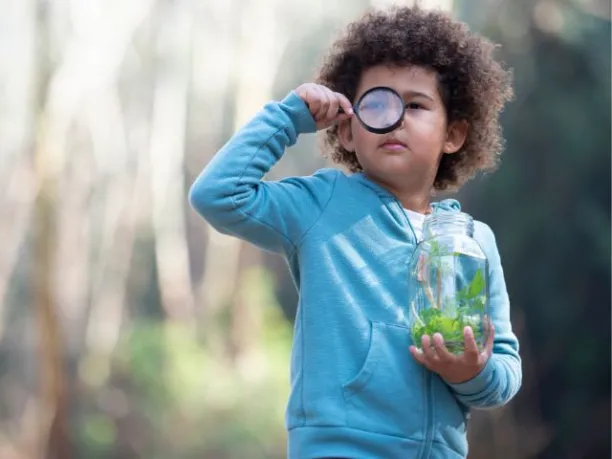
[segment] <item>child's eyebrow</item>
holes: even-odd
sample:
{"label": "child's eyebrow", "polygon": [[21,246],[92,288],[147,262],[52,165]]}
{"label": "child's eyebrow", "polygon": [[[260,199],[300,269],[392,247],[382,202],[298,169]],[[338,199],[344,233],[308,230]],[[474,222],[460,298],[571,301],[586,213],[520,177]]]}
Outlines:
{"label": "child's eyebrow", "polygon": [[423,97],[433,102],[436,100],[431,96],[425,93],[418,91],[410,90],[402,92],[402,96],[405,98],[410,97]]}

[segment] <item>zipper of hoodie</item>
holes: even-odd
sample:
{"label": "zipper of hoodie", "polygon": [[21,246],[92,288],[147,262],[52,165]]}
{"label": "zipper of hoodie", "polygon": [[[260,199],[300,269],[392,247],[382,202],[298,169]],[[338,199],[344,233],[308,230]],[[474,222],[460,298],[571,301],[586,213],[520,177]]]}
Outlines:
{"label": "zipper of hoodie", "polygon": [[[393,199],[395,203],[399,209],[400,212],[403,216],[413,236],[415,245],[418,244],[418,240],[416,234],[412,225],[403,207],[399,201],[398,199],[393,196]],[[408,232],[407,235],[408,237]]]}
{"label": "zipper of hoodie", "polygon": [[[425,459],[430,457],[433,434],[433,427],[434,423],[433,416],[433,388],[431,371],[425,370],[425,395],[426,401],[425,406],[426,410],[425,419],[425,438],[423,446],[419,455],[420,459]],[[410,229],[414,238],[415,246],[419,242],[413,227],[403,207],[397,198],[393,197],[394,200]]]}
{"label": "zipper of hoodie", "polygon": [[433,439],[434,412],[433,407],[433,393],[432,374],[430,370],[426,370],[425,376],[426,384],[426,432],[424,446],[422,453],[421,458],[426,459],[430,456]]}

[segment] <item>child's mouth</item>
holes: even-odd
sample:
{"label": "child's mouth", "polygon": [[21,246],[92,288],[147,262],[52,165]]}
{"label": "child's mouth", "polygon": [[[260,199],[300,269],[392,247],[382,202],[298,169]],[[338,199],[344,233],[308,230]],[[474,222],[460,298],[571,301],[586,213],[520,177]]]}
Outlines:
{"label": "child's mouth", "polygon": [[401,151],[406,149],[406,145],[400,142],[396,141],[390,141],[383,143],[381,146],[381,148],[392,151]]}

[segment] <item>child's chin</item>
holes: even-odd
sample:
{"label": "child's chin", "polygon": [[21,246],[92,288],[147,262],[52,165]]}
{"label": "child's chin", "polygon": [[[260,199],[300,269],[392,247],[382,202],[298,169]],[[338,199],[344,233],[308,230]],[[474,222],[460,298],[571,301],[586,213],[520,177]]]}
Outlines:
{"label": "child's chin", "polygon": [[397,156],[378,157],[373,163],[368,165],[370,167],[364,167],[364,170],[368,176],[378,179],[385,182],[396,182],[399,180],[404,181],[415,173],[415,168],[411,164],[409,158]]}
{"label": "child's chin", "polygon": [[410,163],[406,157],[394,156],[382,158],[378,165],[377,163],[378,169],[380,174],[389,177],[404,177],[411,174],[412,167],[410,167]]}

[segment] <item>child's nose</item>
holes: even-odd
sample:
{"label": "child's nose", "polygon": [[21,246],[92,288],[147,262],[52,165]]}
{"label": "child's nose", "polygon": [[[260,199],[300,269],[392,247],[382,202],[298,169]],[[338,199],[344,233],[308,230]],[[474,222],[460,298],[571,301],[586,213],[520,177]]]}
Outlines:
{"label": "child's nose", "polygon": [[405,128],[407,112],[405,112],[402,116],[400,120],[402,120],[396,129],[396,130],[403,129]]}

